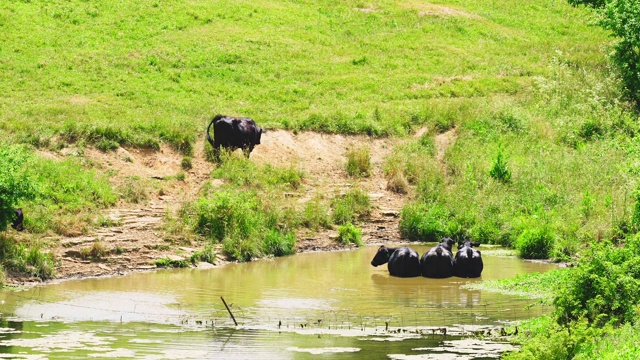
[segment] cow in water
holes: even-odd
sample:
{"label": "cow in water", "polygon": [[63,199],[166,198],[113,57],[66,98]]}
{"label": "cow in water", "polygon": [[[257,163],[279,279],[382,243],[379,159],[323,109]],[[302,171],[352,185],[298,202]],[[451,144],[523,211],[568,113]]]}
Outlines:
{"label": "cow in water", "polygon": [[[206,138],[213,148],[216,159],[218,159],[221,147],[233,150],[240,148],[248,158],[255,145],[260,144],[261,136],[264,130],[258,126],[253,119],[249,118],[225,116],[226,115],[216,115],[211,121],[207,129]],[[210,129],[213,124],[213,139],[211,138]]]}
{"label": "cow in water", "polygon": [[24,229],[23,223],[24,219],[24,215],[22,209],[20,208],[16,208],[18,209],[14,209],[14,215],[11,223],[11,227],[18,231],[23,231]]}
{"label": "cow in water", "polygon": [[454,240],[447,237],[439,244],[431,249],[423,255],[420,261],[422,275],[425,277],[434,278],[447,278],[453,276],[454,266],[454,258],[451,251]]}
{"label": "cow in water", "polygon": [[480,251],[473,248],[481,245],[477,243],[469,241],[465,241],[458,244],[458,249],[455,257],[454,272],[455,276],[466,278],[475,278],[480,277],[483,270],[483,262]]}
{"label": "cow in water", "polygon": [[417,252],[407,247],[391,248],[382,245],[378,250],[371,262],[371,265],[375,267],[388,263],[388,270],[391,276],[402,277],[415,277],[420,276],[421,272],[420,267],[420,260]]}

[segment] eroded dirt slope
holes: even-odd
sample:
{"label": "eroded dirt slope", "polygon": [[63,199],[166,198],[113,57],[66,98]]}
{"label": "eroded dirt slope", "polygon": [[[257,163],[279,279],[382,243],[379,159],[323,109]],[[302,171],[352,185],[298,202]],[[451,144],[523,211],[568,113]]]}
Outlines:
{"label": "eroded dirt slope", "polygon": [[[193,168],[186,172],[184,181],[175,180],[175,176],[183,171],[181,165],[183,155],[167,147],[163,147],[160,151],[127,150],[121,148],[114,152],[105,153],[94,149],[85,149],[84,156],[112,174],[111,181],[117,188],[122,188],[128,183],[143,182],[146,189],[151,188],[147,199],[138,204],[122,203],[115,207],[104,211],[102,215],[110,225],[92,230],[87,234],[78,236],[72,232],[67,236],[52,238],[53,242],[60,243],[54,254],[60,262],[56,277],[66,278],[110,275],[155,268],[154,261],[163,258],[187,258],[196,248],[195,243],[183,246],[168,242],[165,223],[168,215],[173,216],[184,202],[193,200],[205,182],[212,181],[213,185],[220,184],[220,180],[211,179],[210,174],[216,165],[205,160],[204,146],[210,146],[203,141],[198,141],[192,161]],[[296,134],[280,130],[270,130],[263,135],[262,144],[256,147],[251,155],[251,160],[259,164],[270,164],[274,166],[294,166],[304,171],[304,192],[298,201],[304,201],[319,192],[326,194],[335,194],[348,191],[352,186],[360,186],[368,191],[372,205],[372,214],[369,222],[361,224],[364,242],[368,244],[401,241],[398,229],[399,213],[406,200],[404,196],[386,190],[387,181],[383,172],[384,160],[400,140],[392,139],[372,139],[368,137],[333,135],[308,132]],[[349,178],[344,169],[347,149],[358,146],[369,146],[373,171],[370,177],[359,179]],[[337,232],[330,230],[318,232],[302,232],[298,239],[298,251],[330,250],[341,248],[335,240]],[[106,253],[97,260],[88,260],[86,255],[97,242]],[[13,283],[21,283],[30,280],[15,278]],[[65,154],[45,154],[56,158]]]}

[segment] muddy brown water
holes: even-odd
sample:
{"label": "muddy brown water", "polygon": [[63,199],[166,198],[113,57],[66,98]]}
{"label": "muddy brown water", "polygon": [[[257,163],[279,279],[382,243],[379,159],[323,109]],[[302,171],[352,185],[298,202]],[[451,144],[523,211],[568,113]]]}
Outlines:
{"label": "muddy brown water", "polygon": [[[513,349],[507,342],[482,340],[469,336],[481,332],[513,331],[517,321],[551,311],[530,299],[464,288],[465,283],[512,277],[516,275],[553,269],[553,265],[523,261],[498,251],[484,250],[485,269],[480,279],[460,279],[394,278],[389,276],[386,266],[374,268],[369,264],[378,247],[373,246],[350,251],[310,253],[275,259],[228,265],[210,269],[182,269],[130,274],[118,277],[70,281],[13,292],[1,292],[0,357],[4,353],[39,359],[104,357],[109,358],[188,359],[216,358],[247,359],[255,358],[302,359],[328,355],[332,358],[348,358],[361,357],[403,359],[417,358],[424,359],[437,358],[476,359],[497,357],[501,352]],[[238,324],[234,324],[220,297],[225,299]],[[422,254],[430,246],[411,246]]]}

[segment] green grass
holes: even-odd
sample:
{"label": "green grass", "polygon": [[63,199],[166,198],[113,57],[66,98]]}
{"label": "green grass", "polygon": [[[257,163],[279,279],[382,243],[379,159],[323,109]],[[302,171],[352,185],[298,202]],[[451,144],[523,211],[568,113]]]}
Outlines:
{"label": "green grass", "polygon": [[516,0],[488,4],[467,0],[431,6],[418,1],[330,2],[257,1],[248,3],[222,1],[160,2],[149,0],[126,5],[106,1],[11,1],[0,4],[0,24],[3,30],[0,68],[3,74],[0,122],[14,141],[51,146],[62,138],[90,143],[108,149],[118,144],[155,148],[159,141],[166,141],[189,156],[195,139],[201,137],[209,117],[217,113],[246,115],[267,126],[342,133],[403,134],[423,124],[433,124],[443,130],[455,124],[459,99],[518,97],[540,77],[549,75],[548,64],[558,50],[567,55],[572,64],[591,66],[601,63],[601,45],[607,40],[601,30],[588,27],[585,12],[561,2],[533,1],[524,6]]}

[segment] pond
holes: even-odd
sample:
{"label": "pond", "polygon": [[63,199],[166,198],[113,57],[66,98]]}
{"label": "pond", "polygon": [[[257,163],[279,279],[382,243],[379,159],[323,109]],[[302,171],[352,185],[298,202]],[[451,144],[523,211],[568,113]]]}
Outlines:
{"label": "pond", "polygon": [[[501,294],[461,288],[465,283],[512,277],[516,275],[553,269],[554,265],[524,261],[497,251],[483,250],[484,270],[481,279],[461,279],[394,278],[389,276],[386,265],[375,268],[369,264],[378,247],[365,247],[350,251],[307,253],[287,257],[240,264],[231,264],[211,269],[180,269],[130,274],[117,277],[66,281],[16,292],[5,291],[1,295],[0,354],[13,354],[13,358],[43,359],[70,358],[200,359],[205,358],[278,358],[305,359],[330,354],[331,358],[368,356],[374,358],[409,359],[447,358],[466,359],[494,358],[511,347],[507,344],[470,338],[470,334],[480,331],[514,330],[513,322],[551,311],[533,300]],[[411,246],[421,254],[430,246]]]}

